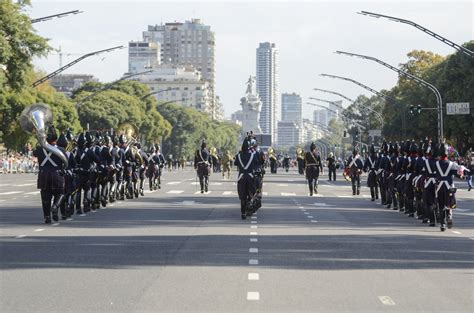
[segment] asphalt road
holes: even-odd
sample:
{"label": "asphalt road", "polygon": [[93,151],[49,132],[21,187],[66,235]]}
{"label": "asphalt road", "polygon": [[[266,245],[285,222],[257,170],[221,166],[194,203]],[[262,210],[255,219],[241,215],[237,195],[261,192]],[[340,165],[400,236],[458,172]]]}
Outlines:
{"label": "asphalt road", "polygon": [[50,226],[43,224],[39,193],[36,189],[36,176],[32,174],[0,175],[0,312],[9,312],[433,312],[473,312],[474,304],[474,218],[474,191],[467,192],[465,182],[458,183],[459,208],[455,212],[454,228],[443,233],[438,229],[424,225],[419,221],[370,201],[368,188],[363,187],[361,196],[353,197],[349,183],[342,181],[328,182],[325,175],[320,181],[319,196],[309,198],[304,178],[293,172],[265,176],[263,206],[254,218],[241,221],[234,174],[232,180],[223,180],[219,174],[211,175],[210,194],[198,195],[194,171],[164,173],[163,188],[142,198],[120,202],[101,210]]}

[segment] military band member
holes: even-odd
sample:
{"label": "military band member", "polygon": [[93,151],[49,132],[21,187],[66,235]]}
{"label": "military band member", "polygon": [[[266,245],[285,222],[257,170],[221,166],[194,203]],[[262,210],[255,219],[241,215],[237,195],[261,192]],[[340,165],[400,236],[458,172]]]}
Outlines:
{"label": "military band member", "polygon": [[409,151],[407,157],[405,157],[403,166],[405,173],[405,184],[404,189],[405,203],[405,207],[410,217],[414,217],[415,211],[414,201],[415,197],[415,190],[413,185],[413,181],[415,178],[415,170],[417,159],[417,153],[418,147],[414,141],[412,142],[407,142],[405,149]]}
{"label": "military band member", "polygon": [[378,158],[376,154],[374,145],[372,144],[370,147],[369,151],[369,155],[366,159],[364,165],[364,171],[369,173],[368,174],[367,181],[367,185],[370,189],[371,197],[371,201],[374,201],[379,198],[378,193],[378,189],[377,170]]}
{"label": "military band member", "polygon": [[264,165],[266,161],[265,156],[263,152],[259,147],[256,138],[252,138],[250,141],[251,147],[250,151],[255,154],[256,164],[255,162],[254,171],[256,191],[255,202],[256,209],[260,208],[262,204],[263,190],[263,180],[265,173]]}
{"label": "military band member", "polygon": [[195,154],[194,163],[194,167],[197,172],[199,179],[201,189],[201,193],[208,192],[209,179],[210,171],[210,163],[211,159],[209,150],[207,148],[207,144],[204,140],[201,145],[201,148],[196,150]]}
{"label": "military band member", "polygon": [[76,188],[75,185],[75,181],[74,170],[76,166],[75,157],[71,151],[67,151],[68,143],[69,143],[67,135],[61,134],[58,139],[57,146],[63,148],[68,161],[68,167],[63,170],[65,183],[64,197],[60,204],[60,208],[61,216],[63,220],[71,217],[74,213],[74,209],[72,206],[73,201],[71,199]]}
{"label": "military band member", "polygon": [[436,226],[436,179],[437,175],[436,171],[436,161],[434,157],[434,153],[437,149],[436,143],[432,142],[426,142],[423,150],[424,150],[425,155],[423,173],[424,171],[423,186],[423,203],[425,212],[424,213],[424,218],[423,222],[427,222],[429,219],[430,226],[432,227]]}
{"label": "military band member", "polygon": [[227,179],[230,179],[231,167],[233,163],[233,156],[231,155],[229,150],[226,150],[222,158],[222,174],[223,178],[225,178],[227,172]]}
{"label": "military band member", "polygon": [[[251,215],[251,212],[247,212],[251,203],[254,198],[256,191],[256,185],[255,181],[254,170],[258,162],[256,156],[258,157],[258,155],[249,150],[249,142],[246,137],[243,143],[240,152],[236,155],[234,163],[238,168],[239,172],[237,185],[238,193],[241,205],[241,219],[246,219],[246,215]],[[257,208],[253,208],[254,211]]]}
{"label": "military band member", "polygon": [[358,149],[354,148],[352,156],[351,155],[347,161],[346,169],[347,168],[348,168],[350,173],[349,176],[351,180],[353,195],[359,195],[360,193],[360,176],[362,172],[363,168],[363,163],[358,152]]}
{"label": "military band member", "polygon": [[[38,147],[33,153],[34,156],[38,158],[39,168],[37,187],[40,189],[44,220],[45,224],[51,224],[51,217],[56,222],[59,220],[58,211],[63,196],[64,198],[64,189],[65,185],[64,176],[62,172],[62,168],[64,164],[60,157],[42,147]],[[46,140],[48,144],[56,148],[65,154],[65,150],[62,148],[57,146],[57,141],[58,137],[55,129],[52,125],[48,130]]]}
{"label": "military band member", "polygon": [[334,180],[332,181],[336,181],[336,160],[333,153],[331,152],[330,151],[328,158],[326,159],[328,168],[328,171],[329,181]]}
{"label": "military band member", "polygon": [[306,179],[308,180],[309,192],[310,196],[313,196],[313,193],[316,194],[318,193],[318,183],[319,175],[323,173],[323,169],[321,159],[319,154],[317,152],[315,143],[311,143],[310,147],[310,151],[306,152],[305,157],[305,163]]}

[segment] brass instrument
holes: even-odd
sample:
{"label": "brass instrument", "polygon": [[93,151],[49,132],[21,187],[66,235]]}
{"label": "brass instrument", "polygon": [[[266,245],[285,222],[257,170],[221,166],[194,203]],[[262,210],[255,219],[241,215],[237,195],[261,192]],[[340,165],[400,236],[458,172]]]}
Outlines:
{"label": "brass instrument", "polygon": [[53,124],[53,117],[52,112],[49,106],[43,103],[38,103],[33,105],[26,107],[22,112],[19,119],[21,128],[26,132],[31,134],[36,133],[37,138],[40,145],[46,150],[54,154],[60,158],[64,165],[64,169],[68,167],[68,159],[64,153],[58,148],[46,142],[48,128]]}
{"label": "brass instrument", "polygon": [[297,157],[303,159],[304,157],[304,150],[300,147],[298,147],[296,151],[297,155]]}
{"label": "brass instrument", "polygon": [[273,148],[271,146],[268,150],[269,158],[271,158],[276,159],[275,152]]}
{"label": "brass instrument", "polygon": [[138,141],[137,139],[138,135],[138,127],[131,123],[125,122],[118,126],[118,128],[117,132],[124,135],[127,139],[127,140],[126,144],[129,145],[133,155],[137,159],[140,166],[145,163],[139,151],[135,145]]}

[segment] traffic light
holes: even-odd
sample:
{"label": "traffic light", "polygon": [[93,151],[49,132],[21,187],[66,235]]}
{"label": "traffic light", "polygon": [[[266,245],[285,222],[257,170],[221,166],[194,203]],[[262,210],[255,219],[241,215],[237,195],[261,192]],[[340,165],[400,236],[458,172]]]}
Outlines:
{"label": "traffic light", "polygon": [[414,112],[414,106],[412,105],[410,105],[409,110],[410,114],[412,114],[413,116]]}
{"label": "traffic light", "polygon": [[420,114],[421,114],[422,109],[421,105],[418,105],[417,108],[417,113]]}

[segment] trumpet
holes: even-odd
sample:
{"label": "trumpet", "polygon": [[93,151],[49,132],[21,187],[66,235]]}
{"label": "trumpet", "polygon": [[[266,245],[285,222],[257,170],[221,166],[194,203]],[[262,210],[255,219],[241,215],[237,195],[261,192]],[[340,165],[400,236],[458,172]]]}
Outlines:
{"label": "trumpet", "polygon": [[297,153],[297,157],[302,158],[304,158],[304,150],[300,147],[298,147],[296,153]]}
{"label": "trumpet", "polygon": [[138,141],[137,136],[138,138],[138,127],[131,123],[125,122],[118,126],[118,132],[123,134],[126,136],[127,140],[126,144],[130,146],[132,153],[138,161],[138,162],[140,166],[145,163],[139,151],[135,145]]}

